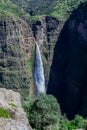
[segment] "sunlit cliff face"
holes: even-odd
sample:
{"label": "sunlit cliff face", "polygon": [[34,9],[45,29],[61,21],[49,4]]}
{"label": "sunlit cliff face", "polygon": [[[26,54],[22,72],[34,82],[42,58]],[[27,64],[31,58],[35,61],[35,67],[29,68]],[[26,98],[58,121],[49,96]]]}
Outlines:
{"label": "sunlit cliff face", "polygon": [[29,91],[30,81],[31,74],[29,72],[28,65],[28,61],[30,58],[32,48],[33,44],[33,40],[31,30],[28,24],[24,21],[18,17],[17,17],[13,15],[10,16],[8,15],[4,17],[3,15],[1,16],[0,17],[0,87],[4,87],[9,89],[13,89],[21,91],[23,90],[23,94],[26,90],[28,95]]}

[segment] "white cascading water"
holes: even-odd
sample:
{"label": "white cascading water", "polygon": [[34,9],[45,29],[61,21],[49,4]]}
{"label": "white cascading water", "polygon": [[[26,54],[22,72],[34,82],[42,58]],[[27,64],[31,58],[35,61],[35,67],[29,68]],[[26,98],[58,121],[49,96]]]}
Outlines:
{"label": "white cascading water", "polygon": [[43,64],[40,52],[39,47],[36,41],[35,43],[36,49],[35,53],[36,51],[35,56],[35,63],[34,72],[34,76],[36,88],[36,94],[38,97],[41,93],[45,94],[46,92],[45,84],[45,80],[44,73]]}

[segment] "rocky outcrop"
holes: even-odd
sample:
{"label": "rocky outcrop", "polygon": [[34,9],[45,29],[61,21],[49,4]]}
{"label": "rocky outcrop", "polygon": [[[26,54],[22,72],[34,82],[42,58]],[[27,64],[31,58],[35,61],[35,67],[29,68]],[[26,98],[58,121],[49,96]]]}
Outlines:
{"label": "rocky outcrop", "polygon": [[60,21],[56,18],[51,16],[41,16],[39,20],[32,24],[32,28],[34,36],[36,41],[39,45],[43,61],[45,74],[46,84],[47,85],[49,79],[50,65],[51,67],[54,52],[54,48],[58,38],[60,32],[64,23],[64,21]]}
{"label": "rocky outcrop", "polygon": [[68,20],[65,24],[61,32],[58,40],[55,47],[54,51],[54,55],[51,69],[50,78],[48,86],[48,93],[53,94],[58,100],[61,106],[62,111],[66,113],[70,119],[71,118],[74,116],[74,115],[79,113],[80,114],[87,117],[87,2],[83,4],[82,4],[74,11],[72,13]]}
{"label": "rocky outcrop", "polygon": [[[21,90],[23,90],[23,93],[21,93],[25,95],[27,94],[27,96],[29,92],[29,88],[31,85],[32,75],[30,63],[32,61],[30,61],[34,44],[33,39],[32,32],[27,22],[12,14],[4,16],[3,14],[4,13],[0,14],[0,87],[6,87],[4,88],[14,89],[18,91],[22,92]],[[25,93],[26,91],[26,94]]]}
{"label": "rocky outcrop", "polygon": [[27,128],[29,127],[25,125],[20,122],[15,121],[11,119],[6,119],[0,118],[0,130],[32,130],[31,128]]}
{"label": "rocky outcrop", "polygon": [[11,118],[5,119],[7,118],[0,117],[0,130],[10,130],[8,129],[12,130],[14,129],[17,130],[32,130],[30,126],[29,125],[27,117],[26,119],[26,114],[23,109],[21,103],[20,94],[11,90],[8,90],[4,88],[0,88],[0,107],[2,107],[6,109],[10,112]]}

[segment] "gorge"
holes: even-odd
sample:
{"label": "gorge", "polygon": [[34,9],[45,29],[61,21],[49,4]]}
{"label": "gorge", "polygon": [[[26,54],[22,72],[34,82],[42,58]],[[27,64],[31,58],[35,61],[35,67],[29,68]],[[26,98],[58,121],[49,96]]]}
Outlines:
{"label": "gorge", "polygon": [[[29,96],[33,95],[35,87],[33,81],[34,81],[32,72],[34,67],[36,67],[36,71],[34,71],[34,75],[36,82],[36,87],[39,82],[39,87],[42,86],[43,90],[41,89],[37,90],[37,96],[40,92],[45,94],[45,86],[47,86],[47,94],[51,94],[55,96],[60,104],[63,113],[66,113],[69,118],[73,118],[75,114],[79,114],[87,118],[87,78],[86,74],[87,70],[87,17],[87,2],[81,4],[78,8],[73,11],[70,16],[65,19],[60,19],[50,15],[42,15],[37,19],[31,20],[35,16],[24,17],[23,15],[19,16],[20,12],[22,13],[22,10],[18,12],[14,13],[16,9],[12,12],[6,11],[1,10],[0,17],[0,87],[4,87],[8,89],[12,89],[21,93],[25,100]],[[37,74],[43,82],[40,82],[36,76]],[[35,55],[35,44],[34,39],[36,42],[36,58]],[[35,66],[34,65],[34,59],[36,59]],[[43,74],[43,67],[44,69],[44,77]],[[41,77],[39,74],[40,71]],[[43,65],[42,63],[43,60]],[[44,79],[45,76],[45,81]]]}

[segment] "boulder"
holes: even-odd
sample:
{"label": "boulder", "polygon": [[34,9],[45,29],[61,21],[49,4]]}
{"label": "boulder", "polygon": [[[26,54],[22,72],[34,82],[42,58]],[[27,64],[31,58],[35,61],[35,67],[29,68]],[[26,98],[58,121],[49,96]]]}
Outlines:
{"label": "boulder", "polygon": [[30,126],[29,125],[28,118],[27,120],[26,113],[24,111],[23,107],[22,109],[20,94],[17,92],[11,91],[13,90],[8,90],[4,88],[0,88],[0,107],[2,107],[6,109],[10,112],[11,118],[7,118],[9,119],[1,117],[0,120],[0,130],[32,130]]}

